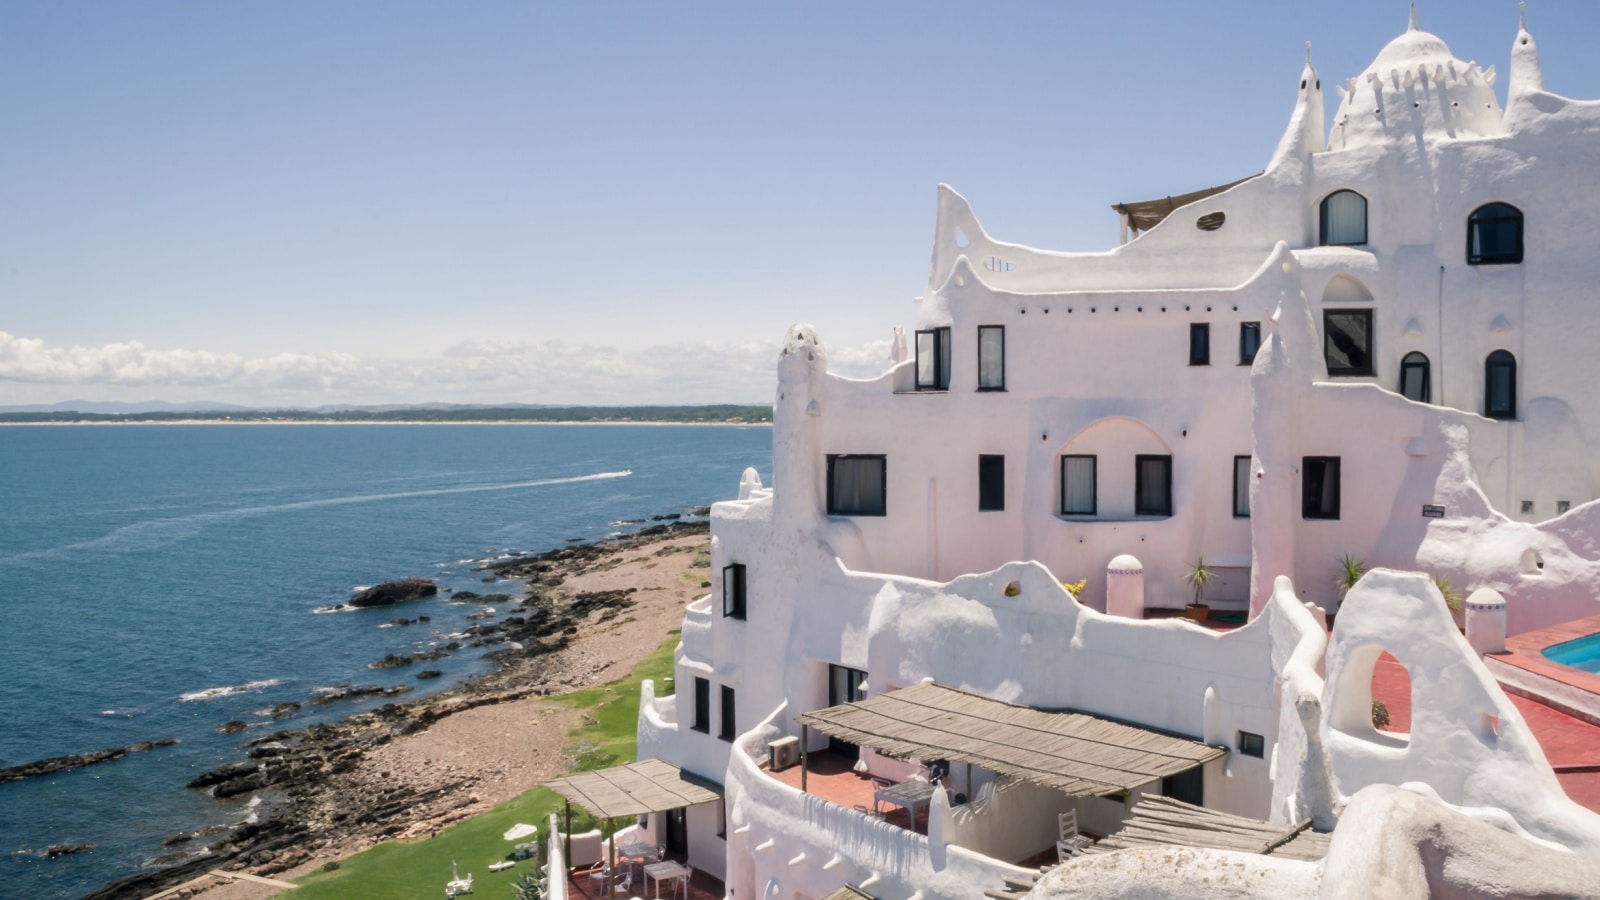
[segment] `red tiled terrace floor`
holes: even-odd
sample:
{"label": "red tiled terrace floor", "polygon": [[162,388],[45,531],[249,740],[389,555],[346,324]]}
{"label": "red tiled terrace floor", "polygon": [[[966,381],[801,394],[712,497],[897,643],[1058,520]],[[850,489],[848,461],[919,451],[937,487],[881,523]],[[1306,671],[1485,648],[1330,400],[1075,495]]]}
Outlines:
{"label": "red tiled terrace floor", "polygon": [[[853,769],[855,758],[824,751],[808,754],[805,791],[840,806],[870,812],[874,807],[874,786],[871,781],[856,774]],[[800,789],[802,766],[796,765],[782,771],[767,773],[777,780],[796,789]],[[906,810],[891,806],[885,808],[883,817],[888,822],[904,827],[909,823]],[[919,825],[923,824],[923,816],[919,815]]]}

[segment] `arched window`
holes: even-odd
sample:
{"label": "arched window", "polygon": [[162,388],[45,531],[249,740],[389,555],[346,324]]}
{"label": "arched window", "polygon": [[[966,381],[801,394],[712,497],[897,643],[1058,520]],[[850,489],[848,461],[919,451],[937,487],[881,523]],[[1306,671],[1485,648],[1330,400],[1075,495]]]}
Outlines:
{"label": "arched window", "polygon": [[1401,361],[1399,392],[1408,399],[1424,403],[1430,403],[1430,366],[1428,358],[1420,352],[1410,352]]}
{"label": "arched window", "polygon": [[1502,203],[1490,203],[1478,208],[1469,216],[1467,260],[1470,265],[1521,263],[1523,258],[1523,214],[1516,207]]}
{"label": "arched window", "polygon": [[1516,418],[1516,361],[1512,354],[1504,350],[1496,350],[1487,357],[1485,365],[1485,394],[1484,415],[1489,418],[1512,419]]}
{"label": "arched window", "polygon": [[1321,202],[1321,245],[1361,245],[1367,243],[1367,201],[1362,195],[1350,190],[1342,190],[1331,194]]}

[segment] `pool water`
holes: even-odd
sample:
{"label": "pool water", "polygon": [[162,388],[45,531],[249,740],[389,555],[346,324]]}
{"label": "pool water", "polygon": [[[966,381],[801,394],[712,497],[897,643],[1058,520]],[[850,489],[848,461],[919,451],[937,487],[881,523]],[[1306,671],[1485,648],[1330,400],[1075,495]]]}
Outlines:
{"label": "pool water", "polygon": [[1600,632],[1577,639],[1546,647],[1542,652],[1545,657],[1557,663],[1588,672],[1600,674]]}

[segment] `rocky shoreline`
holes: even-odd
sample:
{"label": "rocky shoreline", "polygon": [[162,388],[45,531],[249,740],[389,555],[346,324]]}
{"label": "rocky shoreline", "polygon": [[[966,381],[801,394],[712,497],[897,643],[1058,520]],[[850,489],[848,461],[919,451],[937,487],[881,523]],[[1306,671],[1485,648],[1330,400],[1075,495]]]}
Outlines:
{"label": "rocky shoreline", "polygon": [[[328,723],[257,736],[242,744],[242,758],[197,776],[188,786],[222,797],[256,795],[248,820],[233,825],[171,836],[162,843],[174,852],[155,861],[158,867],[114,882],[86,896],[103,900],[144,897],[222,867],[262,875],[274,875],[312,862],[317,853],[430,831],[475,812],[485,802],[478,795],[480,773],[458,766],[421,778],[391,778],[386,770],[377,786],[366,768],[375,751],[423,732],[448,717],[471,710],[572,690],[600,674],[608,662],[567,651],[589,633],[629,619],[625,614],[642,598],[635,586],[583,591],[567,582],[620,565],[626,555],[634,560],[655,554],[696,551],[709,531],[704,520],[653,525],[614,540],[570,545],[544,553],[496,560],[483,566],[488,581],[520,580],[526,587],[523,600],[501,592],[490,598],[460,592],[453,600],[519,605],[503,619],[473,623],[460,638],[464,646],[489,648],[495,669],[442,693],[415,700],[390,703]],[[703,582],[679,579],[671,603],[680,618],[686,587],[701,591]],[[417,660],[396,656],[373,665],[407,665]],[[661,607],[663,587],[649,587],[652,604]],[[666,635],[655,634],[651,648]],[[697,558],[690,565],[709,566]]]}

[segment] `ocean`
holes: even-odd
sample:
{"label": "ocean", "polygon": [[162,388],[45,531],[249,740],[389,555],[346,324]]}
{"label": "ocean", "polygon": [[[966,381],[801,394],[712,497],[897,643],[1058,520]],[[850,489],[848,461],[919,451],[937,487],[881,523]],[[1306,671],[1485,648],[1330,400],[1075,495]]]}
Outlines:
{"label": "ocean", "polygon": [[[536,552],[644,527],[633,520],[678,513],[736,495],[739,475],[749,465],[771,481],[771,430],[760,426],[281,425],[9,426],[0,433],[0,767],[171,737],[180,742],[69,772],[0,784],[0,897],[70,898],[137,871],[170,851],[159,842],[172,834],[244,819],[248,797],[219,801],[183,785],[202,771],[242,757],[237,745],[260,731],[220,735],[225,721],[263,722],[272,706],[309,700],[320,687],[411,684],[417,698],[487,670],[480,648],[428,663],[446,676],[422,683],[411,669],[368,669],[388,653],[411,653],[466,625],[474,606],[436,598],[387,609],[318,614],[365,585],[406,576],[431,577],[448,587],[486,592],[475,564],[508,551]],[[389,699],[303,707],[273,730],[344,717]],[[92,851],[43,859],[47,846],[95,844]],[[381,628],[391,619],[422,615],[431,623]]]}

